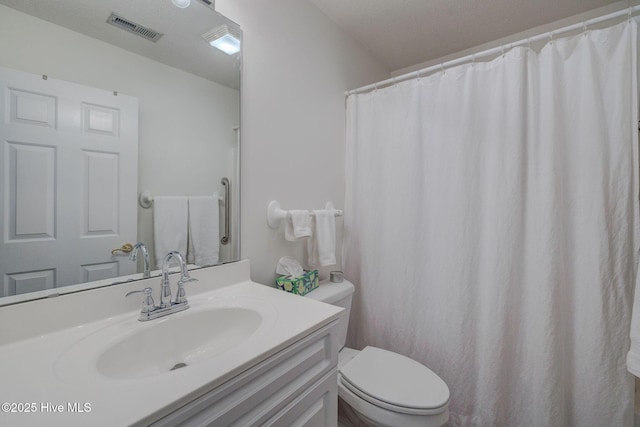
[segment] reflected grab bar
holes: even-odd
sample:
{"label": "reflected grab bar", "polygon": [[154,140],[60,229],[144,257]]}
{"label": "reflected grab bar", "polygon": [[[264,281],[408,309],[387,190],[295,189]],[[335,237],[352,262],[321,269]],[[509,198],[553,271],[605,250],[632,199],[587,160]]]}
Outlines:
{"label": "reflected grab bar", "polygon": [[225,187],[224,196],[224,234],[220,240],[221,244],[225,245],[229,243],[230,237],[230,207],[231,203],[230,198],[230,182],[228,178],[224,177],[221,180],[222,185]]}

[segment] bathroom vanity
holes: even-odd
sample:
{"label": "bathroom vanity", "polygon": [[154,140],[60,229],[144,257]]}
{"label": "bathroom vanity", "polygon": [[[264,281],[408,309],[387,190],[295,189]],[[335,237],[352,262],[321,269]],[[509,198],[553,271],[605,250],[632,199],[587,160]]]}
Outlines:
{"label": "bathroom vanity", "polygon": [[[146,322],[139,321],[141,298],[138,294],[125,299],[126,292],[151,287],[155,297],[159,292],[159,279],[155,278],[8,306],[0,307],[0,394],[3,402],[0,425],[22,426],[217,425],[280,425],[335,426],[337,417],[337,321],[342,309],[250,282],[248,260],[194,271],[191,276],[199,280],[185,285],[190,309]],[[173,290],[178,276],[171,275]]]}

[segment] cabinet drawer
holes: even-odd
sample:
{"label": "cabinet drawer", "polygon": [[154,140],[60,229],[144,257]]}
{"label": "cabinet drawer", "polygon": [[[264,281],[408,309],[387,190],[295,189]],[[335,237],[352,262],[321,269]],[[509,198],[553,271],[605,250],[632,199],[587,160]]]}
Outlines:
{"label": "cabinet drawer", "polygon": [[316,384],[292,402],[280,413],[263,425],[266,427],[335,427],[337,423],[337,368],[335,368]]}

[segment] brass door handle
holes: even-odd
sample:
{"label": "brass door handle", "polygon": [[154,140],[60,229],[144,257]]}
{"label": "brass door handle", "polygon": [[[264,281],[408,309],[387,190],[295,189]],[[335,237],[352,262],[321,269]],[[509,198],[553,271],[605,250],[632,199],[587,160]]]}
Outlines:
{"label": "brass door handle", "polygon": [[129,253],[132,251],[133,247],[133,245],[129,243],[126,243],[120,248],[113,249],[111,252],[112,255],[117,255],[119,251],[120,252],[125,253]]}

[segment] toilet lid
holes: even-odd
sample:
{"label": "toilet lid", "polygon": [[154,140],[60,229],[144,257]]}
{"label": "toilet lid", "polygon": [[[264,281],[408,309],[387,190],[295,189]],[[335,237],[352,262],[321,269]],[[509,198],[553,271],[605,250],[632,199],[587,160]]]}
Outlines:
{"label": "toilet lid", "polygon": [[343,383],[352,391],[371,403],[401,412],[405,409],[422,411],[440,408],[447,404],[449,399],[449,389],[445,382],[432,371],[425,366],[405,356],[375,347],[366,347],[340,370]]}

